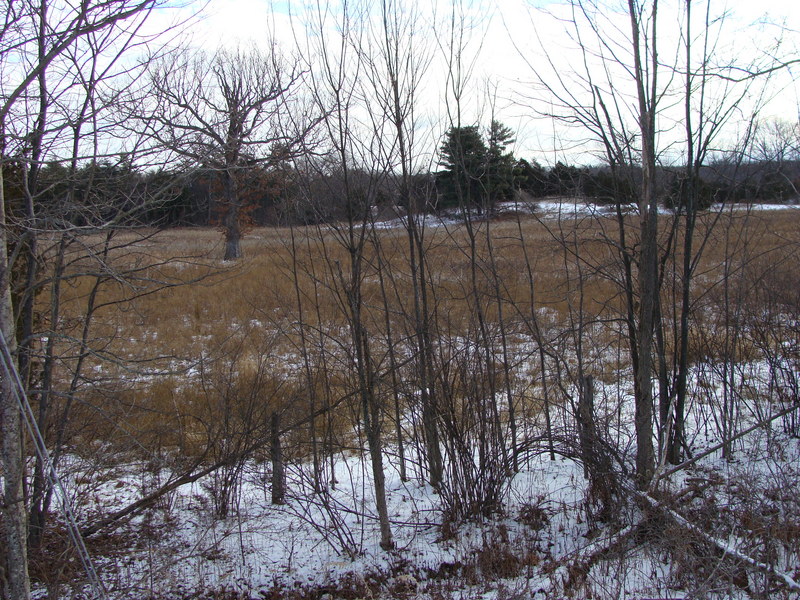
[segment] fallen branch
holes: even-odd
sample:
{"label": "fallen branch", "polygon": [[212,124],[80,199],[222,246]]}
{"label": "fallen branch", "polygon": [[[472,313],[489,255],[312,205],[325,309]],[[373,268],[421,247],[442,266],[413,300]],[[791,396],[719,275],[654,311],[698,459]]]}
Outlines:
{"label": "fallen branch", "polygon": [[124,519],[132,517],[152,505],[159,499],[169,493],[185,485],[195,482],[221,468],[235,463],[248,457],[268,443],[267,439],[260,437],[246,447],[196,471],[202,464],[208,453],[208,449],[192,461],[192,465],[181,474],[169,480],[163,485],[149,494],[97,521],[81,529],[80,534],[85,538],[95,534],[100,531],[116,525]]}
{"label": "fallen branch", "polygon": [[[791,590],[800,592],[800,585],[789,575],[768,564],[756,560],[741,552],[725,541],[715,538],[687,520],[678,513],[649,495],[659,482],[688,467],[723,447],[724,445],[741,438],[773,421],[799,409],[800,405],[795,405],[770,416],[703,452],[655,476],[648,492],[641,492],[628,485],[622,486],[630,495],[645,501],[652,509],[660,511],[679,526],[694,533],[729,557],[736,559],[783,582]],[[586,573],[599,558],[621,543],[625,538],[635,532],[644,520],[640,518],[634,523],[602,539],[596,539],[576,552],[568,570],[570,579],[577,573]]]}
{"label": "fallen branch", "polygon": [[800,409],[800,402],[773,415],[769,416],[746,429],[721,442],[701,453],[667,470],[660,474],[655,475],[649,489],[654,490],[658,482],[694,464],[703,458],[717,451],[726,445],[743,437],[767,424],[792,412]]}
{"label": "fallen branch", "polygon": [[205,468],[197,472],[193,472],[194,467],[182,475],[168,482],[150,494],[116,511],[110,515],[81,529],[80,533],[83,538],[93,535],[104,529],[116,524],[126,517],[132,517],[144,509],[152,505],[159,499],[170,492],[184,485],[194,482],[221,467],[227,461],[223,461]]}
{"label": "fallen branch", "polygon": [[[169,493],[185,485],[193,483],[202,478],[225,466],[248,457],[255,451],[269,444],[269,439],[265,436],[260,437],[240,451],[226,457],[198,471],[194,471],[202,464],[207,454],[207,450],[199,457],[194,460],[190,468],[186,469],[182,474],[168,481],[163,485],[148,495],[81,529],[79,534],[84,538],[91,536],[105,529],[115,526],[124,519],[134,516],[152,505],[159,499]],[[354,395],[350,393],[337,400],[329,407],[317,411],[311,416],[303,418],[280,430],[279,435],[283,435],[305,424],[314,416],[318,416],[338,405]]]}
{"label": "fallen branch", "polygon": [[636,496],[647,503],[652,509],[657,510],[668,517],[679,526],[690,531],[718,549],[726,556],[736,559],[783,582],[791,591],[800,592],[800,585],[789,575],[777,569],[773,566],[757,560],[738,550],[729,543],[714,537],[689,521],[671,508],[644,492],[631,490]]}

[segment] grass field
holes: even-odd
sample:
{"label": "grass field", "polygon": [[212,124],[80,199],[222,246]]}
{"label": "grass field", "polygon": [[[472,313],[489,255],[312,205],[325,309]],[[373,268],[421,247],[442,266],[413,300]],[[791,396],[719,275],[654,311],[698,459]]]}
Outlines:
{"label": "grass field", "polygon": [[[118,476],[117,489],[132,477],[142,479],[142,495],[207,465],[218,465],[203,481],[203,497],[218,519],[241,509],[239,495],[254,493],[245,474],[270,460],[273,416],[280,415],[282,452],[291,466],[289,513],[309,525],[309,514],[326,506],[321,521],[349,522],[346,494],[334,506],[314,504],[316,477],[333,492],[334,483],[364,470],[366,401],[374,402],[381,425],[387,468],[396,494],[406,483],[392,476],[403,462],[412,481],[422,481],[426,474],[413,278],[406,229],[398,222],[366,230],[363,245],[352,244],[363,230],[341,226],[254,229],[244,238],[244,260],[223,263],[221,233],[207,228],[115,233],[105,251],[105,240],[90,238],[69,255],[61,288],[57,376],[62,387],[73,386],[72,401],[59,400],[67,450],[81,466],[93,461],[102,480],[83,474],[86,489],[100,489]],[[521,481],[540,477],[549,482],[551,468],[538,459],[550,446],[572,461],[577,452],[575,417],[580,377],[590,373],[596,382],[596,412],[603,439],[615,449],[622,469],[632,455],[632,388],[625,281],[618,221],[612,213],[587,210],[560,219],[548,213],[503,216],[466,225],[453,220],[427,223],[423,240],[432,375],[449,478],[438,497],[420,496],[417,501],[438,511],[444,541],[452,514],[504,514]],[[694,244],[690,315],[690,363],[687,445],[695,452],[796,401],[800,353],[800,210],[724,210],[699,217]],[[661,320],[656,368],[672,386],[682,286],[683,223],[662,215]],[[585,504],[560,516],[574,529],[592,521],[592,490],[587,487]],[[339,553],[361,555],[370,543],[345,537],[335,541],[321,533]],[[637,244],[633,216],[626,216],[626,246],[635,257]],[[399,536],[414,535],[403,508],[393,522]],[[159,506],[197,503],[182,492],[171,492]],[[362,482],[361,501],[368,504],[372,485]],[[782,421],[786,432],[798,429],[791,415]],[[546,489],[539,501],[547,503],[560,492]],[[471,505],[459,496],[473,494],[485,504]],[[360,520],[338,531],[353,536]],[[574,466],[551,476],[559,482]],[[524,568],[537,572],[539,556]],[[44,315],[51,298],[40,295]],[[494,550],[514,553],[504,542]],[[776,564],[795,555],[779,553]],[[85,510],[105,510],[90,501]],[[753,529],[753,541],[767,532]]]}
{"label": "grass field", "polygon": [[[117,270],[136,269],[135,282],[106,278],[98,288],[97,309],[91,322],[93,346],[99,349],[88,361],[88,371],[103,374],[94,392],[125,397],[132,417],[138,408],[153,410],[158,419],[196,401],[201,368],[217,377],[236,372],[237,386],[254,377],[275,402],[303,394],[301,323],[308,348],[315,344],[331,350],[324,377],[345,385],[347,365],[337,366],[336,345],[347,345],[346,269],[348,254],[335,230],[326,228],[252,229],[243,243],[245,258],[234,264],[220,263],[221,234],[211,229],[164,230],[140,242],[136,233],[118,233],[109,263]],[[609,358],[608,347],[620,345],[624,302],[616,220],[610,216],[583,215],[561,221],[526,215],[475,224],[473,247],[465,226],[454,223],[428,228],[425,233],[426,261],[435,325],[443,347],[477,336],[476,313],[484,316],[494,345],[503,334],[514,348],[514,364],[531,366],[532,318],[538,318],[555,348],[574,332],[577,317],[594,325],[585,329],[587,357],[601,357],[594,370],[605,380],[617,379],[627,366]],[[693,279],[693,347],[698,358],[715,352],[725,334],[720,326],[720,307],[734,303],[739,319],[762,302],[796,303],[800,280],[796,264],[800,250],[799,210],[709,213],[700,219],[695,244],[704,248]],[[398,225],[378,230],[365,246],[360,279],[364,302],[364,322],[376,349],[376,363],[386,365],[389,335],[399,350],[411,334],[412,294],[406,231]],[[97,277],[78,277],[63,293],[73,338],[79,337],[87,300]],[[669,334],[680,289],[680,249],[664,263],[664,316]],[[740,352],[748,353],[745,332],[738,341]],[[509,374],[518,379],[532,375],[512,368]],[[668,230],[671,218],[666,215],[662,229]]]}

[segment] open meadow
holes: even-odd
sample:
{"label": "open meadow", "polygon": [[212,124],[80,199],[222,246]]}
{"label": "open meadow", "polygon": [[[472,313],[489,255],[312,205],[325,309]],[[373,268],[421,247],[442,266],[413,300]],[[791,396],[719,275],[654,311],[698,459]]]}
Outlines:
{"label": "open meadow", "polygon": [[[639,300],[626,283],[637,271],[620,249],[637,246],[626,215],[589,205],[504,212],[492,219],[428,218],[413,229],[407,221],[253,229],[243,240],[244,259],[223,263],[221,235],[213,229],[126,231],[86,238],[46,268],[63,270],[52,376],[72,393],[51,400],[57,418],[45,433],[55,450],[65,488],[107,595],[114,598],[498,598],[625,597],[788,598],[797,593],[800,529],[798,384],[800,379],[800,210],[724,207],[699,215],[695,232],[685,354],[688,365],[678,461],[667,452],[679,383],[683,285],[682,220],[665,212],[659,241],[661,289],[656,331],[654,438],[658,458],[652,484],[643,489],[632,486],[636,446],[630,312]],[[86,585],[54,501],[52,520],[31,565],[38,597],[79,597]],[[57,296],[49,288],[36,298],[45,308]]]}

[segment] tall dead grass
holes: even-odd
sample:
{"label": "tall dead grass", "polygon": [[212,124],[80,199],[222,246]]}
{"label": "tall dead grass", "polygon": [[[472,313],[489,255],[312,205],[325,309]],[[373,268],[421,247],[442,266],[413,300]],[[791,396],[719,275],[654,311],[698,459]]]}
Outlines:
{"label": "tall dead grass", "polygon": [[[224,365],[237,402],[259,402],[284,411],[291,405],[298,421],[312,398],[334,400],[349,396],[345,361],[352,360],[346,335],[345,291],[340,274],[349,257],[331,229],[324,227],[255,229],[243,240],[244,259],[235,264],[222,263],[220,233],[210,229],[179,229],[159,232],[140,242],[131,234],[120,234],[118,241],[129,241],[110,254],[107,272],[86,269],[86,260],[72,263],[73,277],[63,291],[65,335],[62,349],[66,364],[74,364],[87,301],[100,276],[102,280],[91,325],[94,352],[87,358],[86,379],[94,381],[82,424],[99,413],[109,429],[98,428],[110,438],[122,427],[143,443],[178,445],[191,454],[202,434],[199,423],[214,418],[199,408],[214,393],[209,364]],[[554,337],[575,326],[575,315],[596,326],[590,334],[599,377],[612,382],[626,366],[616,353],[602,350],[619,346],[625,308],[616,222],[608,216],[545,222],[526,216],[476,224],[474,255],[464,226],[431,227],[425,231],[426,263],[438,331],[456,353],[459,344],[475,335],[475,303],[480,303],[495,340],[502,306],[505,331],[511,336],[516,368],[530,368],[532,306]],[[800,210],[776,212],[706,214],[699,221],[696,246],[705,245],[693,284],[694,309],[698,316],[692,340],[696,358],[718,351],[718,308],[734,294],[742,303],[780,268],[782,285],[798,289],[800,276],[795,266],[800,248]],[[379,372],[389,375],[386,305],[393,342],[402,362],[412,332],[412,280],[408,265],[407,234],[401,229],[378,230],[367,248],[363,282],[367,326],[374,345]],[[666,320],[673,319],[679,284],[680,251],[664,263]],[[113,276],[111,270],[135,272],[134,282]],[[339,417],[327,423],[344,431],[348,420]],[[246,387],[263,387],[261,396],[248,393]],[[539,406],[542,398],[532,393],[530,406]],[[310,391],[307,374],[312,372],[315,389]],[[527,374],[513,374],[516,386]],[[533,298],[527,267],[533,271]]]}

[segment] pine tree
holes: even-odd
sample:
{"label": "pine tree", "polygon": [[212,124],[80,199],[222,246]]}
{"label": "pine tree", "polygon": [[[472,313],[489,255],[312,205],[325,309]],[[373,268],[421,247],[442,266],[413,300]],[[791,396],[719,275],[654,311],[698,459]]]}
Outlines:
{"label": "pine tree", "polygon": [[469,212],[474,208],[481,214],[486,201],[485,178],[487,166],[488,150],[477,125],[461,127],[452,127],[448,132],[445,140],[441,147],[441,165],[445,169],[436,177],[440,195],[439,205],[444,208],[458,206]]}
{"label": "pine tree", "polygon": [[507,147],[515,142],[513,131],[508,127],[496,120],[492,120],[488,133],[488,142],[486,180],[486,188],[489,207],[493,211],[498,203],[513,199],[515,184],[515,159],[512,152],[507,152]]}

